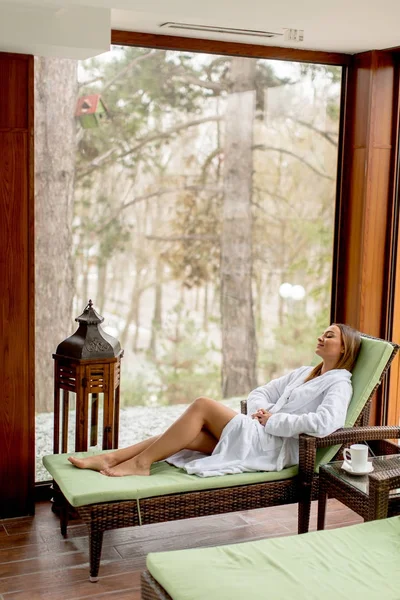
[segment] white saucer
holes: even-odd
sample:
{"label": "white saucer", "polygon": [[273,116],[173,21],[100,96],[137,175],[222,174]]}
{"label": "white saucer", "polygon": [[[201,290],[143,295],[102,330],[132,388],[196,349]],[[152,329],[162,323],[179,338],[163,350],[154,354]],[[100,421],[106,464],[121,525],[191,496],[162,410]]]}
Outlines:
{"label": "white saucer", "polygon": [[341,467],[344,470],[348,473],[354,475],[363,475],[368,474],[374,471],[374,468],[371,462],[368,463],[368,469],[364,471],[354,471],[351,465],[346,461],[344,461]]}

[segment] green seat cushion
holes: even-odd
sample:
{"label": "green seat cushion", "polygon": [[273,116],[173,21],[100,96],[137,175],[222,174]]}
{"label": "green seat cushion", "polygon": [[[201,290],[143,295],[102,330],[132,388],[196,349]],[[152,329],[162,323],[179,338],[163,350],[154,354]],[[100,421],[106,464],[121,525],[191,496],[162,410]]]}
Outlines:
{"label": "green seat cushion", "polygon": [[147,557],[147,567],[151,574],[174,600],[242,600],[246,598],[253,600],[348,600],[355,597],[364,600],[398,600],[400,596],[400,516],[388,519],[338,529],[282,538],[277,538],[217,547],[191,550],[151,553]]}
{"label": "green seat cushion", "polygon": [[[348,410],[345,426],[350,427],[354,425],[372,392],[381,379],[382,373],[393,351],[393,347],[390,343],[383,340],[373,339],[362,336],[360,352],[352,375],[353,395]],[[316,464],[316,470],[318,470],[319,466],[332,460],[341,446],[331,446],[333,447],[322,448],[317,451]]]}
{"label": "green seat cushion", "polygon": [[[298,473],[298,467],[294,466],[278,472],[270,472],[248,473],[202,478],[195,475],[189,475],[183,470],[172,466],[164,462],[159,462],[152,465],[150,477],[141,476],[119,477],[106,477],[95,471],[78,469],[71,464],[67,459],[71,454],[46,455],[43,459],[43,464],[59,486],[62,492],[71,505],[75,507],[91,504],[121,500],[139,499],[170,494],[236,486],[291,478]],[[84,453],[73,453],[74,456],[82,457],[97,453],[92,451]]]}

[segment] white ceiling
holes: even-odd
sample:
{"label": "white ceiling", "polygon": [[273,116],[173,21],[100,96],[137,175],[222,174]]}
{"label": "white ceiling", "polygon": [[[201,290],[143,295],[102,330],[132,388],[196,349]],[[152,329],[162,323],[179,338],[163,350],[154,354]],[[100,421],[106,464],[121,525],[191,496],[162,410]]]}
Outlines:
{"label": "white ceiling", "polygon": [[[36,8],[40,11],[47,10],[58,15],[87,7],[94,15],[98,8],[110,16],[109,26],[113,28],[142,32],[214,39],[318,50],[354,53],[369,50],[400,46],[400,0],[381,0],[368,6],[365,0],[178,0],[11,0],[0,0],[0,8],[9,6],[11,10],[27,7],[26,14]],[[285,42],[282,37],[270,39],[256,38],[234,34],[174,31],[160,28],[160,24],[167,21],[175,21],[195,24],[283,32],[283,28],[304,29],[304,39],[303,43]]]}
{"label": "white ceiling", "polygon": [[[111,19],[113,28],[152,33],[161,33],[172,34],[172,30],[161,30],[159,25],[166,21],[182,21],[194,24],[208,25],[261,30],[281,31],[285,28],[304,29],[304,42],[300,44],[284,42],[282,38],[276,38],[271,40],[232,35],[195,33],[190,34],[177,31],[176,35],[183,35],[189,37],[201,37],[277,46],[300,47],[306,49],[354,53],[367,50],[388,48],[400,45],[400,0],[382,0],[369,3],[364,0],[203,0],[150,0],[134,2],[127,0],[109,0],[106,5],[112,5]],[[132,7],[123,9],[123,5]]]}

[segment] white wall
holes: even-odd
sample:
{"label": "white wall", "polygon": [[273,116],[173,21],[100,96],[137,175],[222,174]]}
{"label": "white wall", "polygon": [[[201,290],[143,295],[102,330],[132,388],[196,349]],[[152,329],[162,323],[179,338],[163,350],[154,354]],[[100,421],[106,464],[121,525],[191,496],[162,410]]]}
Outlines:
{"label": "white wall", "polygon": [[96,8],[77,6],[64,7],[50,6],[42,7],[5,3],[0,1],[0,52],[10,52],[30,54],[42,56],[83,59],[100,54],[109,50],[111,35],[111,11],[107,8]]}

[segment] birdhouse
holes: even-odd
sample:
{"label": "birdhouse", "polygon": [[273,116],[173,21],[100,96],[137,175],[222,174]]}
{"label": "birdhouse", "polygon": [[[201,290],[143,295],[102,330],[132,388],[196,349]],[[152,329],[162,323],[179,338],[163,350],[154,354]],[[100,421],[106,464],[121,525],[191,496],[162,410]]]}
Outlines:
{"label": "birdhouse", "polygon": [[75,426],[75,451],[84,451],[88,450],[89,432],[91,446],[97,445],[99,412],[99,402],[103,401],[103,426],[102,449],[118,448],[119,408],[121,361],[123,354],[120,343],[101,328],[101,324],[104,320],[93,307],[92,300],[88,304],[81,315],[75,319],[79,324],[77,331],[58,345],[56,352],[53,356],[55,363],[54,396],[54,453],[59,453],[60,445],[60,429],[61,431],[61,452],[68,452],[68,426],[70,393],[75,394],[76,419]]}
{"label": "birdhouse", "polygon": [[78,99],[75,116],[80,122],[82,128],[86,129],[98,127],[102,120],[104,120],[110,115],[107,107],[99,94],[88,95],[83,96]]}

